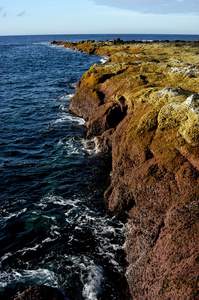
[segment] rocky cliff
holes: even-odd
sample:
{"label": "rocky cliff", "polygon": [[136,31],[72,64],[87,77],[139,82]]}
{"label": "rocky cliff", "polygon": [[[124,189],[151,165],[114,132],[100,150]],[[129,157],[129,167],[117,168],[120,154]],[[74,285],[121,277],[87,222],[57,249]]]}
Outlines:
{"label": "rocky cliff", "polygon": [[133,299],[148,299],[152,300],[169,299],[199,299],[199,163],[199,42],[166,42],[142,43],[134,42],[124,43],[118,39],[112,42],[94,42],[90,41],[75,43],[65,43],[66,47],[89,53],[110,56],[105,64],[92,66],[82,77],[77,86],[76,92],[70,103],[70,108],[72,112],[84,118],[86,122],[88,137],[95,137],[102,151],[112,153],[112,170],[110,176],[110,185],[104,194],[105,200],[110,210],[127,210],[129,216],[127,226],[125,248],[128,265],[126,275],[130,290]]}

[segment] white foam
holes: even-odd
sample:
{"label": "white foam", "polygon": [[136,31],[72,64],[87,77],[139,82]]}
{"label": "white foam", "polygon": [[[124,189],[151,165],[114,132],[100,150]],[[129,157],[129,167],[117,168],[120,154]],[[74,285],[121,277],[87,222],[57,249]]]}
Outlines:
{"label": "white foam", "polygon": [[62,114],[60,118],[56,119],[53,123],[54,124],[62,123],[66,121],[67,119],[67,114]]}
{"label": "white foam", "polygon": [[108,61],[109,56],[105,56],[101,58],[100,61],[102,64],[106,63],[107,59]]}
{"label": "white foam", "polygon": [[101,283],[103,280],[103,271],[101,267],[97,266],[94,267],[92,266],[88,269],[89,273],[83,288],[82,294],[86,299],[93,300],[98,299],[97,296],[99,293],[101,289]]}
{"label": "white foam", "polygon": [[83,153],[82,152],[81,148],[78,142],[72,137],[67,139],[65,138],[61,139],[57,144],[59,151],[61,151],[61,155],[68,156],[75,155]]}
{"label": "white foam", "polygon": [[68,120],[70,120],[72,122],[78,123],[80,125],[84,125],[85,124],[85,120],[82,118],[69,115],[68,116]]}
{"label": "white foam", "polygon": [[97,265],[91,260],[87,257],[84,257],[84,262],[80,263],[81,273],[80,278],[83,285],[82,295],[84,296],[86,300],[96,300],[99,298],[97,297],[101,290],[101,285],[104,280],[103,272],[103,268],[101,266]]}
{"label": "white foam", "polygon": [[68,85],[71,86],[69,87],[75,89],[77,85],[77,83],[72,83]]}
{"label": "white foam", "polygon": [[53,124],[56,124],[61,123],[67,121],[71,122],[72,123],[76,123],[80,125],[84,125],[85,123],[84,119],[79,117],[73,116],[66,113],[67,114],[62,113],[62,115],[56,120],[55,120]]}
{"label": "white foam", "polygon": [[25,208],[23,209],[17,213],[11,213],[7,215],[7,216],[3,218],[3,221],[7,221],[13,218],[13,217],[17,218],[23,214],[29,209]]}
{"label": "white foam", "polygon": [[119,229],[118,225],[116,229],[115,226],[113,226],[107,225],[106,221],[105,219],[103,223],[103,220],[99,219],[95,224],[93,227],[94,235],[96,239],[98,242],[98,250],[99,254],[108,259],[110,264],[112,264],[112,267],[118,271],[118,272],[122,272],[123,267],[118,264],[120,263],[117,263],[116,256],[116,251],[121,250],[123,249],[123,245],[121,245],[119,241],[117,242],[119,236],[124,236],[126,226],[121,223],[122,226]]}
{"label": "white foam", "polygon": [[[46,239],[42,241],[42,244],[51,242],[56,240],[57,239],[53,239],[48,237]],[[59,234],[60,236],[60,233]]]}
{"label": "white foam", "polygon": [[77,145],[76,147],[76,143],[72,138],[70,139],[67,141],[66,141],[65,145],[67,152],[68,156],[76,154],[80,154],[80,149],[78,149]]}
{"label": "white foam", "polygon": [[73,207],[77,207],[78,206],[77,204],[81,201],[78,199],[71,200],[69,199],[64,199],[63,197],[54,195],[49,195],[43,198],[42,199],[37,205],[40,206],[44,206],[46,209],[47,204],[50,203],[56,204],[62,206],[64,206],[69,205]]}
{"label": "white foam", "polygon": [[2,267],[2,262],[11,256],[12,254],[13,253],[9,252],[5,254],[0,258],[0,267]]}
{"label": "white foam", "polygon": [[96,217],[87,215],[83,215],[83,216],[80,216],[77,220],[77,221],[82,222],[82,217],[84,218],[84,221],[85,219],[88,223],[92,223],[92,224],[96,222]]}
{"label": "white foam", "polygon": [[83,148],[89,155],[93,155],[101,152],[101,150],[99,146],[98,139],[99,138],[95,137],[92,139],[82,139],[82,144]]}
{"label": "white foam", "polygon": [[124,237],[125,229],[126,231],[126,226],[120,221],[117,222],[117,224],[113,225],[108,224],[106,217],[102,217],[93,213],[92,211],[88,210],[84,210],[84,213],[79,216],[76,220],[76,224],[81,224],[80,226],[76,226],[76,230],[80,230],[85,226],[89,226],[89,228],[93,233],[93,235],[98,245],[97,251],[100,256],[107,259],[114,269],[118,272],[123,272],[124,270],[117,260],[117,251],[122,251],[124,246],[121,242],[120,238]]}
{"label": "white foam", "polygon": [[60,97],[60,100],[69,100],[74,96],[74,92],[73,94],[66,94]]}
{"label": "white foam", "polygon": [[[115,215],[110,219],[91,210],[82,199],[77,198],[69,199],[65,199],[59,196],[50,195],[42,199],[40,206],[47,204],[51,202],[58,205],[67,207],[63,212],[66,222],[74,225],[74,229],[79,232],[80,232],[89,226],[89,230],[91,230],[93,238],[94,238],[98,246],[95,250],[98,254],[101,257],[109,262],[111,268],[120,273],[124,272],[124,267],[120,263],[117,257],[119,251],[123,250],[124,245],[121,242],[124,236],[126,229],[125,224],[117,219]],[[87,258],[80,256],[74,256],[74,258],[70,257],[75,268],[80,268],[82,276],[82,281],[84,285],[83,292],[85,299],[97,299],[97,294],[96,290],[99,291],[103,277],[103,269],[97,266]],[[59,228],[54,228],[55,222],[51,227],[52,232],[51,237],[57,238],[59,234]],[[75,238],[71,234],[69,243]],[[96,286],[98,280],[100,284]]]}
{"label": "white foam", "polygon": [[[59,231],[59,227],[55,225],[51,225],[50,230],[50,234],[54,236],[60,236],[61,235]],[[46,238],[48,239],[45,239],[42,243],[43,245],[43,243],[55,241],[57,239]]]}
{"label": "white foam", "polygon": [[42,284],[42,285],[46,284],[54,287],[58,285],[57,278],[54,272],[51,271],[46,269],[31,270],[13,269],[9,272],[4,271],[0,273],[0,288],[3,288],[18,284],[22,284],[26,283],[27,285]]}
{"label": "white foam", "polygon": [[[55,48],[59,50],[59,49],[63,49],[64,47],[64,45],[57,45],[49,43],[48,46],[52,48]],[[66,48],[64,49],[69,49],[67,48]]]}
{"label": "white foam", "polygon": [[68,112],[68,106],[61,104],[59,107],[59,109],[66,112],[67,110]]}
{"label": "white foam", "polygon": [[33,45],[46,45],[50,46],[51,44],[48,42],[41,42],[39,43],[33,43]]}
{"label": "white foam", "polygon": [[37,250],[40,246],[41,245],[37,244],[33,247],[28,247],[27,249],[27,247],[22,249],[22,250],[17,251],[17,253],[23,252],[21,253],[24,254],[28,251],[37,251]]}

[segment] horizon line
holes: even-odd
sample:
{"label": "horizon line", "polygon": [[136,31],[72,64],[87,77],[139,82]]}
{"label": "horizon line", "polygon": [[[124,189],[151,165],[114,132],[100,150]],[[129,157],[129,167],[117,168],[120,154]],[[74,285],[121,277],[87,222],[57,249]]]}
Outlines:
{"label": "horizon line", "polygon": [[6,36],[39,36],[56,35],[197,35],[195,36],[199,35],[199,32],[198,34],[194,33],[49,33],[43,34],[45,33],[40,34],[34,33],[36,34],[4,34],[2,35],[0,34],[1,37]]}

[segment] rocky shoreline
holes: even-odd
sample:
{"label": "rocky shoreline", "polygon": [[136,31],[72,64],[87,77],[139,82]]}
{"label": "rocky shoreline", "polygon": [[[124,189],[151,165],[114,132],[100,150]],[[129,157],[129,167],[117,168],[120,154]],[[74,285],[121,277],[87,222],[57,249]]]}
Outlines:
{"label": "rocky shoreline", "polygon": [[106,63],[102,65],[94,65],[82,77],[76,88],[76,92],[70,103],[70,111],[86,119],[87,133],[88,137],[96,137],[102,151],[112,154],[112,170],[110,176],[110,185],[103,195],[110,210],[127,210],[129,217],[127,227],[125,248],[128,265],[126,275],[132,299],[191,299],[199,299],[199,158],[199,41],[191,42],[176,41],[172,42],[124,42],[119,39],[112,41],[103,42],[85,41],[77,43],[52,42],[60,45],[88,53],[108,56]]}
{"label": "rocky shoreline", "polygon": [[86,120],[87,134],[89,138],[94,137],[102,151],[112,155],[112,170],[110,174],[110,184],[104,195],[109,210],[124,210],[128,212],[128,218],[125,247],[126,257],[128,264],[126,275],[132,299],[140,300],[181,299],[188,300],[199,299],[199,156],[199,41],[189,42],[177,41],[171,42],[167,41],[141,42],[131,41],[126,43],[118,39],[113,41],[100,42],[90,41],[82,41],[77,43],[65,42],[51,42],[55,45],[62,45],[69,48],[91,54],[108,56],[106,63],[92,66],[82,77],[77,86],[75,94],[70,103],[70,111]]}

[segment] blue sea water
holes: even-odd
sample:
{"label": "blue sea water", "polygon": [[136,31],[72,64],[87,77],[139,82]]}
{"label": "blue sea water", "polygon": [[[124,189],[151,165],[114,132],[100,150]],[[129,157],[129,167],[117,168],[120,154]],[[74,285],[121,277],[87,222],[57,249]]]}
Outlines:
{"label": "blue sea water", "polygon": [[123,254],[123,249],[125,226],[121,215],[108,212],[103,203],[103,193],[106,186],[107,176],[110,170],[109,158],[99,154],[94,142],[86,139],[86,131],[84,125],[84,120],[71,114],[68,108],[70,100],[74,93],[76,84],[86,70],[95,63],[100,63],[103,59],[97,56],[85,54],[49,44],[52,40],[75,41],[88,39],[101,40],[114,39],[118,37],[124,40],[196,40],[199,36],[153,35],[49,35],[47,36],[18,36],[0,37],[0,224],[0,299],[12,299],[25,289],[34,284],[44,284],[60,288],[68,300],[77,299],[125,299],[125,282],[124,278],[125,266]]}

